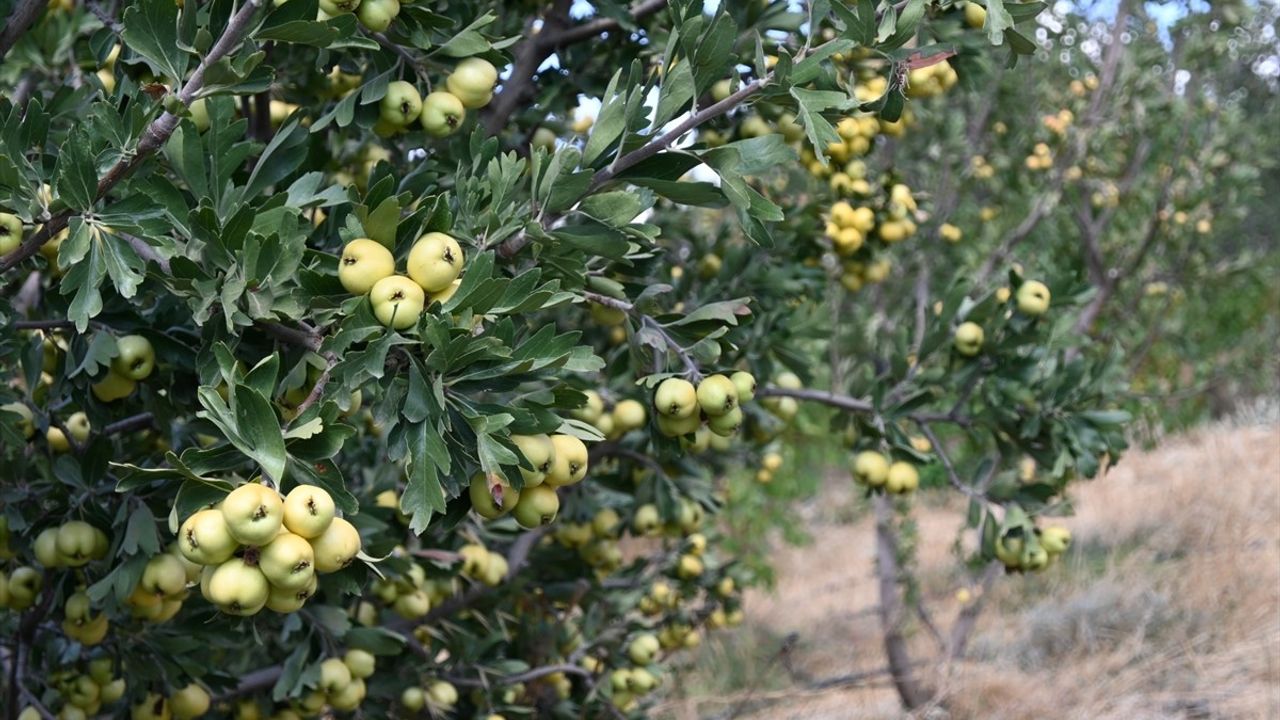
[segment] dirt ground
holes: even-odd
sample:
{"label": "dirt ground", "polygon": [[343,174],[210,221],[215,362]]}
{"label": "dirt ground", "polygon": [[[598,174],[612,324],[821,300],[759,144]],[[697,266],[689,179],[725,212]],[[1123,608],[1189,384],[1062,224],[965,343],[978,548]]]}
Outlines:
{"label": "dirt ground", "polygon": [[[1076,516],[1064,519],[1076,537],[1072,551],[1050,571],[1031,577],[1001,577],[994,586],[965,660],[944,676],[936,661],[921,668],[921,678],[939,692],[940,706],[920,714],[925,717],[1001,719],[1030,718],[1280,718],[1280,425],[1246,427],[1222,425],[1166,440],[1155,452],[1133,452],[1104,478],[1075,489]],[[854,498],[847,479],[833,477],[824,493],[805,507],[814,543],[801,547],[779,546],[777,590],[749,595],[745,626],[709,641],[655,716],[672,720],[723,718],[831,720],[904,717],[896,697],[883,675],[852,686],[813,690],[813,681],[881,669],[885,664],[875,609],[878,601],[873,574],[873,528],[866,514],[848,522]],[[936,625],[945,635],[970,584],[952,552],[962,509],[923,502],[917,508],[920,586]],[[910,638],[914,659],[935,661],[939,647],[917,621]]]}

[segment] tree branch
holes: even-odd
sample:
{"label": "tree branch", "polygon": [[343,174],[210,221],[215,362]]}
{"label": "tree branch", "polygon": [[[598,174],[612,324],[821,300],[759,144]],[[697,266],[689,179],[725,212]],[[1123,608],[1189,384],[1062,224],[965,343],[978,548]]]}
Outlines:
{"label": "tree branch", "polygon": [[913,665],[901,628],[902,618],[901,599],[898,588],[898,550],[893,523],[893,511],[888,498],[884,495],[876,495],[873,499],[876,521],[876,572],[880,598],[880,616],[885,650],[892,680],[905,709],[909,710],[919,707],[928,701],[929,693],[921,686],[912,669]]}
{"label": "tree branch", "polygon": [[[204,76],[208,68],[229,54],[247,37],[255,14],[262,0],[246,0],[244,5],[232,17],[223,33],[176,95],[184,105],[190,105],[196,94],[204,87]],[[180,118],[165,110],[143,133],[133,153],[121,158],[98,181],[94,202],[103,198],[109,191],[166,142],[178,125]],[[10,254],[0,259],[0,274],[5,272],[35,254],[42,244],[66,227],[73,211],[66,211],[52,218]],[[15,26],[12,17],[10,24],[0,38],[0,58],[9,46],[4,44],[4,39]],[[40,8],[43,3],[24,0],[24,6],[33,4]]]}
{"label": "tree branch", "polygon": [[20,0],[9,17],[4,28],[0,33],[0,61],[4,58],[16,42],[25,34],[47,4],[44,0]]}
{"label": "tree branch", "polygon": [[154,417],[152,413],[148,412],[144,412],[120,420],[104,427],[100,434],[104,436],[111,436],[145,428],[151,426],[154,421]]}
{"label": "tree branch", "polygon": [[[869,401],[822,390],[808,389],[789,389],[770,386],[757,389],[756,397],[787,397],[821,403],[856,413],[873,415],[877,412],[873,404]],[[972,419],[954,412],[939,413],[933,412],[912,412],[902,417],[918,422],[945,422],[967,427],[972,424]]]}

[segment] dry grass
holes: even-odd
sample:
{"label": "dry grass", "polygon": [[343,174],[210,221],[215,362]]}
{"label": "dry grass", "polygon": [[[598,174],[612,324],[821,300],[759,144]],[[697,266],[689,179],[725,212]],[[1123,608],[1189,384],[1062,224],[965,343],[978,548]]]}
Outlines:
{"label": "dry grass", "polygon": [[[945,682],[950,717],[1001,720],[1023,718],[1280,718],[1280,428],[1271,415],[1267,426],[1218,426],[1166,441],[1156,452],[1131,454],[1104,479],[1082,486],[1075,494],[1077,515],[1066,520],[1078,540],[1063,564],[1040,576],[1002,579],[996,586],[965,662]],[[778,591],[748,598],[748,627],[709,643],[657,716],[677,720],[723,716],[743,700],[741,718],[889,718],[902,716],[893,691],[882,685],[816,693],[802,689],[804,681],[883,667],[872,568],[872,528],[866,519],[850,524],[819,524],[811,528],[814,545],[778,549]],[[961,513],[958,508],[920,505],[915,513],[920,537],[920,580],[938,622],[947,625],[960,606],[952,597],[961,581],[951,549]],[[814,502],[827,508],[852,501],[843,478],[833,478],[832,489]],[[936,647],[918,628],[910,641],[917,658],[930,657]],[[794,633],[794,649],[779,659],[778,648]],[[774,701],[752,713],[744,712],[761,699]],[[842,515],[830,511],[814,515],[817,522]],[[929,683],[937,688],[942,679],[930,674]]]}

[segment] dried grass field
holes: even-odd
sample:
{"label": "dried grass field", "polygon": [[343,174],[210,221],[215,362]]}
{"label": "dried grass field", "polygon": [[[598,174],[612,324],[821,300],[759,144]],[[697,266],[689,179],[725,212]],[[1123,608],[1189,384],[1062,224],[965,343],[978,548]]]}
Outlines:
{"label": "dried grass field", "polygon": [[[1036,576],[999,578],[991,593],[965,659],[945,673],[935,661],[921,665],[921,677],[939,693],[939,705],[919,714],[926,717],[1002,719],[1039,718],[1280,718],[1280,427],[1273,419],[1217,425],[1166,440],[1152,452],[1133,452],[1105,477],[1075,490],[1076,516],[1064,519],[1075,535],[1074,547],[1055,568]],[[677,720],[701,718],[802,719],[894,718],[904,716],[885,675],[873,675],[853,685],[814,686],[823,679],[875,671],[885,666],[876,608],[873,520],[850,510],[857,504],[848,477],[833,473],[823,493],[803,508],[814,542],[802,547],[779,546],[775,559],[779,574],[776,590],[749,596],[746,623],[734,632],[711,639],[684,674],[657,716]],[[953,552],[963,508],[925,503],[917,508],[920,591],[943,632],[960,608],[966,581]],[[914,658],[936,660],[939,648],[918,620],[908,628]]]}

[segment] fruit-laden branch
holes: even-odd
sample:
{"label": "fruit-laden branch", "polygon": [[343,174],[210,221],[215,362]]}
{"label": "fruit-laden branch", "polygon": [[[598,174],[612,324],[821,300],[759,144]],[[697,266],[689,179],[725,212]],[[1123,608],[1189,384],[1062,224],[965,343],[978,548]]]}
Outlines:
{"label": "fruit-laden branch", "polygon": [[921,432],[931,445],[933,452],[937,454],[946,472],[950,484],[969,498],[985,503],[987,500],[981,491],[963,482],[960,477],[953,463],[936,434],[927,421],[916,420],[917,424]]}
{"label": "fruit-laden branch", "polygon": [[[616,18],[600,18],[577,25],[570,24],[569,12],[570,0],[557,0],[553,8],[543,19],[541,28],[535,31],[535,17],[526,22],[524,34],[525,38],[515,50],[513,67],[502,88],[488,108],[482,122],[487,132],[497,135],[508,123],[510,118],[532,93],[536,73],[546,59],[558,48],[595,37],[621,27],[621,23]],[[667,6],[668,0],[644,0],[630,10],[631,21],[635,23]]]}
{"label": "fruit-laden branch", "polygon": [[650,316],[636,311],[634,305],[628,301],[589,291],[582,291],[582,297],[588,301],[607,307],[620,310],[632,315],[638,319],[643,327],[647,327],[661,337],[670,350],[676,353],[681,359],[689,376],[696,382],[702,378],[700,369],[686,348],[678,343],[667,331],[663,326]]}
{"label": "fruit-laden branch", "polygon": [[[427,624],[453,615],[474,605],[494,592],[497,586],[493,587],[477,584],[466,592],[452,597],[430,611],[416,623]],[[547,528],[544,527],[521,534],[510,547],[506,557],[508,565],[507,582],[527,564],[529,553],[547,532]]]}
{"label": "fruit-laden branch", "polygon": [[26,32],[48,3],[43,0],[20,0],[7,20],[4,30],[0,34],[0,61],[4,58],[13,46]]}
{"label": "fruit-laden branch", "polygon": [[[232,17],[222,35],[209,51],[177,94],[179,100],[188,107],[204,85],[204,77],[208,68],[235,50],[247,36],[261,0],[246,0],[244,5]],[[143,133],[135,150],[114,164],[98,182],[94,202],[103,198],[110,190],[167,141],[179,124],[181,118],[165,110]],[[0,273],[6,272],[24,260],[34,255],[40,246],[67,226],[73,212],[67,211],[54,217],[10,254],[0,259]],[[6,46],[0,44],[0,50],[7,50]]]}

